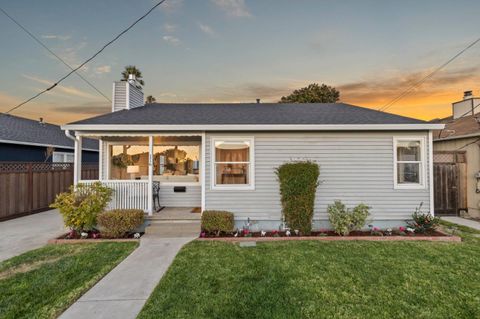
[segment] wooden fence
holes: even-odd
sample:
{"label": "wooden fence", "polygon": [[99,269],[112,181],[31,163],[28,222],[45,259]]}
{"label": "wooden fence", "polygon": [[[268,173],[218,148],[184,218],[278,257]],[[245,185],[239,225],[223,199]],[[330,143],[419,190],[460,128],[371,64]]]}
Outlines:
{"label": "wooden fence", "polygon": [[[65,192],[73,183],[73,163],[54,163],[32,162],[0,162],[0,220],[4,220],[22,216],[42,211],[49,209],[49,205],[54,201],[55,197],[58,193]],[[93,179],[98,179],[98,164],[84,164],[82,167],[82,179],[86,180]]]}

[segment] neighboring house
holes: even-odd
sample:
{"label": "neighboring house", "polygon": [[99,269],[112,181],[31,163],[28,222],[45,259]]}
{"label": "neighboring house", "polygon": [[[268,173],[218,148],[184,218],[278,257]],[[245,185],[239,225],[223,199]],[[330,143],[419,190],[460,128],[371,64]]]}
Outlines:
{"label": "neighboring house", "polygon": [[[100,143],[100,179],[107,185],[119,191],[115,192],[111,207],[137,207],[153,214],[152,187],[155,181],[160,183],[160,203],[165,206],[185,206],[234,212],[237,225],[243,225],[248,219],[259,223],[262,228],[278,229],[281,222],[281,202],[275,169],[285,162],[300,160],[310,160],[320,164],[320,182],[316,196],[314,220],[316,228],[327,226],[327,206],[340,199],[349,207],[361,203],[371,206],[373,224],[381,226],[403,224],[421,203],[425,212],[433,212],[432,147],[432,129],[442,129],[444,124],[436,124],[342,103],[330,104],[289,104],[267,103],[239,104],[143,104],[130,99],[141,93],[135,89],[135,85],[124,82],[115,82],[113,112],[62,126],[77,136],[76,149],[77,155],[84,137],[97,138]],[[81,160],[76,156],[77,171]]]}
{"label": "neighboring house", "polygon": [[436,198],[435,203],[437,213],[457,215],[464,211],[473,217],[480,217],[480,123],[480,115],[476,115],[480,112],[480,98],[475,98],[470,91],[465,91],[463,100],[452,103],[452,116],[434,122],[446,124],[445,129],[434,131],[434,150]]}
{"label": "neighboring house", "polygon": [[[0,113],[0,162],[73,162],[73,157],[74,143],[72,139],[67,138],[64,131],[57,125],[46,123],[41,120],[37,121],[11,115]],[[84,143],[83,154],[83,162],[98,163],[98,141],[87,138]]]}

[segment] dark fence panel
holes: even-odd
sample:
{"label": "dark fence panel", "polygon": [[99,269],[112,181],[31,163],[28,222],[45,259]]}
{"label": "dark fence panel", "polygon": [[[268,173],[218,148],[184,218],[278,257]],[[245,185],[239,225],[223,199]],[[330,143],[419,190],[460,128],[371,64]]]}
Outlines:
{"label": "dark fence panel", "polygon": [[[67,191],[73,183],[73,163],[54,163],[32,162],[0,162],[0,220],[5,220],[47,210],[57,194]],[[84,164],[82,167],[82,179],[98,179],[98,164]]]}

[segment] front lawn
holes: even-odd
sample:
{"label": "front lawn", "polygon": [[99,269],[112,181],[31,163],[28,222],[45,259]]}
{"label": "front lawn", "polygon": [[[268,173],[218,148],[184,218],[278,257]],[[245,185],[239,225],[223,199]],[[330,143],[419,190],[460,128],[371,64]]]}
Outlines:
{"label": "front lawn", "polygon": [[137,243],[100,243],[94,244],[49,245],[39,249],[28,252],[0,263],[0,318],[55,318],[135,249]]}
{"label": "front lawn", "polygon": [[230,243],[196,241],[184,247],[149,299],[139,318],[472,318],[480,316],[480,245],[475,238],[463,243],[407,242],[330,242],[308,241],[273,242],[258,243],[257,247],[243,248]]}

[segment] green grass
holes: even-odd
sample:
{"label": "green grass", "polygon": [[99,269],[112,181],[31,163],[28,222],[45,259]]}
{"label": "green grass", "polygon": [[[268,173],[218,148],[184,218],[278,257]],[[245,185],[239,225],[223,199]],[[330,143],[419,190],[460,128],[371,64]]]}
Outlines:
{"label": "green grass", "polygon": [[95,244],[49,245],[39,249],[28,252],[0,263],[0,318],[55,318],[136,248],[137,243],[100,243]]}
{"label": "green grass", "polygon": [[480,317],[480,241],[472,238],[464,243],[415,242],[328,242],[302,241],[257,243],[257,247],[242,248],[235,244],[216,242],[193,242],[183,248],[141,312],[139,318],[476,318]]}

